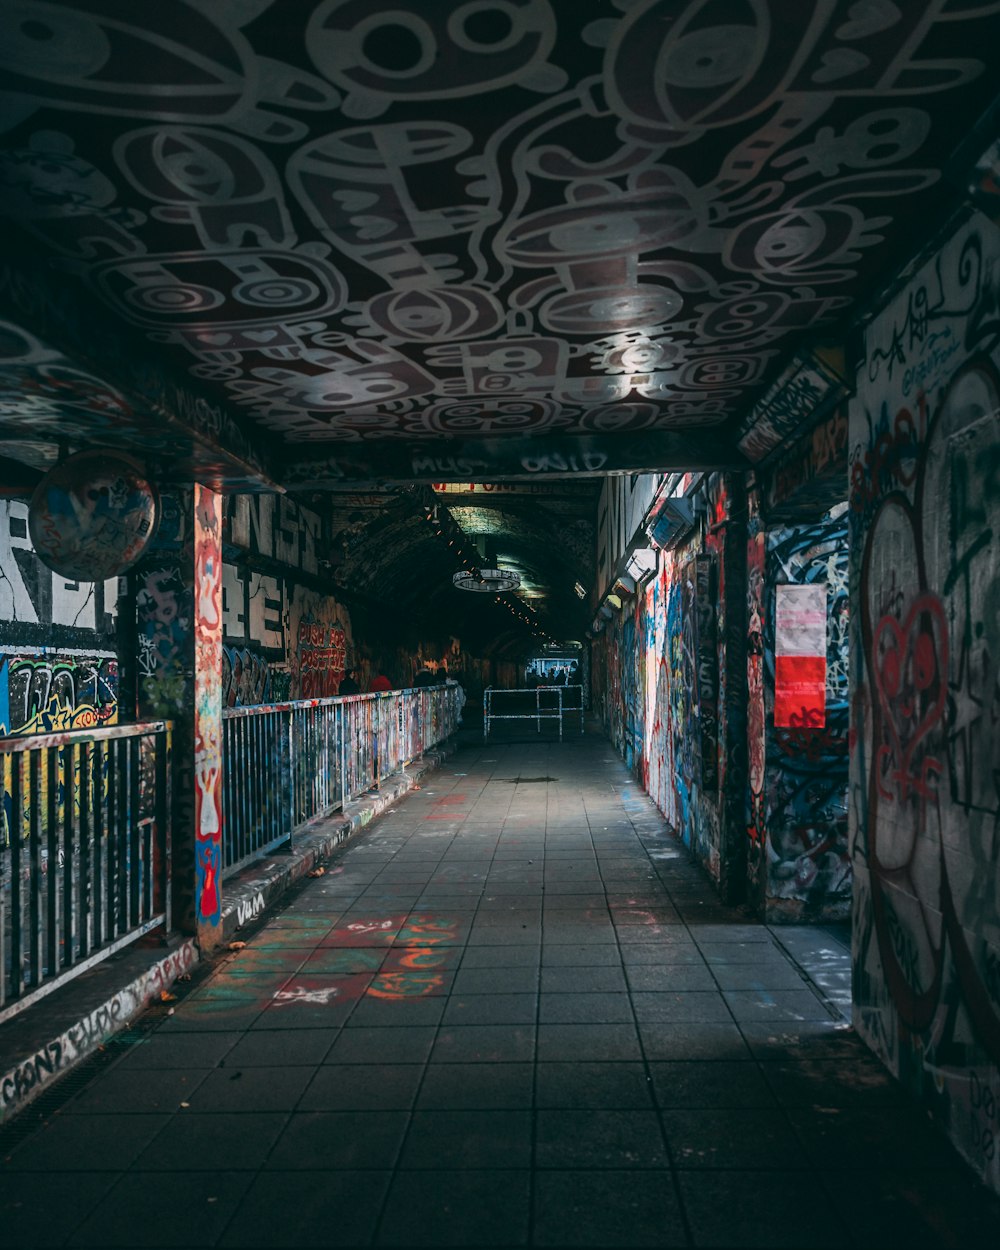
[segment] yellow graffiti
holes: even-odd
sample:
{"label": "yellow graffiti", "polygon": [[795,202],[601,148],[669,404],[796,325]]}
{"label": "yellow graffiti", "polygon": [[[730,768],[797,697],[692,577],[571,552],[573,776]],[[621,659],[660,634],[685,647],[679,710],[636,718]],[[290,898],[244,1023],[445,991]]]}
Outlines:
{"label": "yellow graffiti", "polygon": [[[21,841],[26,841],[30,835],[33,819],[37,820],[44,835],[48,833],[50,817],[54,814],[56,829],[63,831],[67,818],[66,797],[71,794],[71,816],[74,829],[79,827],[84,787],[89,793],[89,811],[97,804],[104,808],[107,802],[109,785],[108,749],[106,744],[96,743],[89,752],[78,749],[73,751],[68,770],[64,752],[57,751],[54,763],[46,750],[37,755],[37,772],[31,765],[31,756],[27,753],[10,754],[0,757],[0,781],[2,785],[2,801],[0,805],[0,848],[10,847],[12,832],[18,830]],[[15,789],[19,797],[19,811],[15,812]]]}

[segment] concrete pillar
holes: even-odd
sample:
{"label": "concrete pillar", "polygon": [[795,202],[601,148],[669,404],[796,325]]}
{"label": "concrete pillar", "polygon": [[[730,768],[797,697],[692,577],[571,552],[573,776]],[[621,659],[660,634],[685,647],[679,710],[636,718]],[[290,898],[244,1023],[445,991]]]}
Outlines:
{"label": "concrete pillar", "polygon": [[203,949],[211,949],[221,939],[222,797],[222,738],[221,705],[222,618],[221,496],[206,486],[199,485],[165,501],[162,525],[153,549],[136,568],[137,709],[140,719],[170,719],[174,726],[172,741],[172,887],[171,928],[196,935]]}

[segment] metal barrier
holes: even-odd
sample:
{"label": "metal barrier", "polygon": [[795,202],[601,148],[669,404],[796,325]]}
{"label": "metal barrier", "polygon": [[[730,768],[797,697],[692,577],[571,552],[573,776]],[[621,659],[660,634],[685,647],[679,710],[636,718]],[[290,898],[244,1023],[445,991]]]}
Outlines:
{"label": "metal barrier", "polygon": [[48,735],[0,738],[0,782],[3,786],[0,819],[0,1020],[8,1017],[165,921],[169,908],[170,789],[169,784],[170,722],[159,721]]}
{"label": "metal barrier", "polygon": [[291,838],[302,827],[329,814],[454,732],[459,722],[464,693],[455,682],[441,686],[228,709],[223,711],[224,801],[223,872],[227,875]]}
{"label": "metal barrier", "polygon": [[[582,685],[563,686],[539,686],[534,688],[496,689],[488,687],[484,690],[483,703],[483,741],[487,741],[491,722],[498,720],[535,720],[537,733],[541,731],[542,720],[558,720],[559,741],[563,741],[563,721],[566,716],[578,715],[580,735],[584,733],[584,706]],[[521,700],[528,705],[527,710],[517,712],[497,713],[492,710],[494,697],[514,695],[520,696],[535,695],[534,710],[530,706],[530,700]],[[547,699],[548,703],[543,703],[543,695]],[[555,696],[554,701],[548,696]]]}

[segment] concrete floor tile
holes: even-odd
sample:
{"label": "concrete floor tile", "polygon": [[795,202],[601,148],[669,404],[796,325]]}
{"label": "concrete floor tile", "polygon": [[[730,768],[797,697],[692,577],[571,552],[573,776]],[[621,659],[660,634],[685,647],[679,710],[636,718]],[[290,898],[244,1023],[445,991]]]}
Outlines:
{"label": "concrete floor tile", "polygon": [[416,1063],[381,1063],[350,1065],[341,1063],[325,1065],[316,1071],[297,1105],[301,1111],[327,1111],[364,1112],[401,1111],[409,1109],[414,1103],[423,1073],[423,1065]]}
{"label": "concrete floor tile", "polygon": [[136,1159],[133,1169],[148,1173],[185,1171],[190,1169],[193,1160],[206,1159],[224,1160],[226,1171],[256,1171],[263,1166],[272,1147],[288,1121],[289,1112],[250,1112],[241,1110],[236,1112],[215,1112],[205,1115],[185,1113],[177,1114]]}
{"label": "concrete floor tile", "polygon": [[662,963],[629,966],[627,973],[628,986],[634,993],[657,992],[717,991],[718,987],[711,971],[702,962],[695,964]]}
{"label": "concrete floor tile", "polygon": [[538,1061],[617,1061],[638,1060],[641,1056],[635,1025],[617,1023],[613,1024],[542,1024],[538,1030]]}
{"label": "concrete floor tile", "polygon": [[329,1112],[303,1111],[292,1116],[272,1150],[266,1166],[267,1171],[296,1169],[302,1172],[353,1169],[390,1169],[395,1166],[409,1119],[407,1112],[367,1110],[363,1112]]}
{"label": "concrete floor tile", "polygon": [[539,1246],[586,1247],[686,1247],[688,1243],[675,1186],[669,1173],[645,1171],[577,1171],[547,1171],[539,1174],[535,1182],[533,1244]]}
{"label": "concrete floor tile", "polygon": [[740,1030],[735,1023],[683,1023],[641,1022],[639,1028],[643,1049],[648,1060],[698,1060],[749,1061],[752,1057]]}
{"label": "concrete floor tile", "polygon": [[67,1243],[74,1246],[133,1247],[138,1243],[151,1247],[198,1247],[213,1246],[233,1216],[251,1181],[251,1173],[216,1169],[171,1173],[171,1187],[183,1200],[152,1216],[150,1210],[151,1179],[149,1173],[133,1172],[121,1177],[113,1188],[97,1205]]}
{"label": "concrete floor tile", "polygon": [[718,1250],[837,1250],[850,1243],[849,1235],[837,1211],[817,1180],[808,1184],[810,1202],[798,1204],[794,1218],[790,1218],[787,1202],[788,1176],[760,1171],[680,1172],[677,1181],[695,1246]]}
{"label": "concrete floor tile", "polygon": [[531,1025],[471,1025],[467,1026],[442,1026],[431,1053],[431,1063],[482,1062],[529,1062],[534,1058],[535,1044],[535,1027]]}
{"label": "concrete floor tile", "polygon": [[788,990],[757,990],[725,991],[723,997],[734,1018],[741,1023],[823,1021],[831,1018],[829,1010],[809,988]]}
{"label": "concrete floor tile", "polygon": [[506,966],[482,968],[467,967],[464,963],[456,975],[453,990],[458,995],[529,993],[537,992],[539,980],[539,971],[534,963],[521,967],[510,967]]}
{"label": "concrete floor tile", "polygon": [[504,1171],[501,1183],[493,1169],[483,1171],[447,1170],[398,1172],[392,1181],[375,1244],[390,1247],[403,1245],[437,1247],[450,1246],[517,1246],[526,1244],[529,1220],[529,1171]]}
{"label": "concrete floor tile", "polygon": [[64,1245],[68,1236],[87,1219],[89,1214],[120,1179],[121,1173],[112,1172],[74,1173],[44,1172],[33,1174],[0,1174],[0,1227],[5,1245],[11,1247],[52,1247]]}
{"label": "concrete floor tile", "polygon": [[165,1032],[158,1030],[149,1034],[129,1035],[127,1046],[120,1037],[113,1044],[124,1049],[123,1057],[115,1064],[115,1070],[130,1069],[202,1068],[214,1066],[246,1035],[240,1032]]}
{"label": "concrete floor tile", "polygon": [[445,997],[439,996],[395,1000],[366,997],[355,1008],[347,1022],[346,1028],[363,1027],[405,1027],[434,1025],[439,1023],[444,1011]]}
{"label": "concrete floor tile", "polygon": [[466,947],[462,954],[461,971],[492,968],[537,968],[541,958],[540,946],[516,945],[514,946],[496,946]]}
{"label": "concrete floor tile", "polygon": [[155,1113],[174,1113],[182,1102],[188,1101],[213,1069],[202,1068],[128,1069],[119,1067],[116,1071],[102,1074],[102,1079],[94,1081],[63,1108],[62,1114]]}
{"label": "concrete floor tile", "polygon": [[802,990],[808,987],[801,972],[791,963],[768,960],[763,962],[742,964],[712,963],[712,973],[720,989],[726,991],[747,991]]}
{"label": "concrete floor tile", "polygon": [[633,991],[631,996],[636,1018],[642,1023],[668,1022],[673,1023],[724,1023],[733,1019],[727,1004],[717,993],[697,991],[675,992],[663,991],[659,992]]}
{"label": "concrete floor tile", "polygon": [[528,1167],[531,1161],[532,1141],[532,1118],[529,1110],[417,1110],[413,1114],[399,1165],[402,1170],[477,1169],[489,1168],[500,1171]]}
{"label": "concrete floor tile", "polygon": [[303,1185],[301,1172],[297,1169],[288,1171],[268,1171],[254,1177],[240,1201],[237,1211],[218,1245],[239,1250],[258,1248],[297,1250],[308,1247],[326,1248],[334,1244],[349,1246],[369,1244],[392,1176],[389,1170],[346,1171],[340,1170],[311,1173],[312,1183]]}
{"label": "concrete floor tile", "polygon": [[[548,966],[549,947],[543,954],[543,966],[541,976],[541,989],[544,994],[579,994],[623,991],[627,988],[624,971],[617,959],[608,966],[584,966],[572,964],[568,966]],[[582,958],[591,951],[591,947],[577,952]]]}
{"label": "concrete floor tile", "polygon": [[515,1024],[535,1024],[538,1011],[538,997],[535,993],[509,994],[486,994],[454,995],[449,999],[442,1021],[443,1026],[458,1025]]}
{"label": "concrete floor tile", "polygon": [[313,1068],[300,1066],[240,1067],[234,1062],[211,1072],[189,1096],[190,1109],[195,1113],[216,1113],[224,1111],[292,1111],[312,1078]]}
{"label": "concrete floor tile", "polygon": [[530,1063],[505,1063],[480,1064],[470,1063],[439,1063],[428,1066],[416,1103],[418,1110],[482,1110],[531,1108],[533,1100],[534,1066]]}
{"label": "concrete floor tile", "polygon": [[617,1109],[555,1110],[538,1110],[536,1121],[536,1166],[540,1168],[608,1168],[665,1169],[669,1163],[657,1114],[651,1110]]}
{"label": "concrete floor tile", "polygon": [[542,992],[539,1001],[539,1023],[544,1024],[589,1024],[631,1023],[634,1019],[632,1007],[628,994],[623,992],[547,993]]}
{"label": "concrete floor tile", "polygon": [[437,1026],[403,1026],[391,1028],[378,1028],[358,1026],[341,1031],[326,1054],[325,1064],[421,1064],[426,1062],[437,1033]]}
{"label": "concrete floor tile", "polygon": [[590,1108],[623,1109],[649,1109],[652,1105],[652,1085],[644,1065],[636,1062],[567,1062],[539,1062],[537,1066],[536,1087],[536,1105],[540,1108],[575,1110]]}
{"label": "concrete floor tile", "polygon": [[100,1114],[56,1115],[37,1132],[15,1147],[2,1163],[5,1172],[40,1171],[49,1174],[92,1171],[115,1172],[126,1170],[172,1118],[169,1114]]}
{"label": "concrete floor tile", "polygon": [[665,1109],[702,1108],[776,1108],[777,1100],[761,1069],[756,1064],[728,1061],[682,1061],[654,1061],[649,1063],[649,1071],[658,1106]]}
{"label": "concrete floor tile", "polygon": [[713,1109],[701,1107],[696,1109],[666,1109],[661,1112],[663,1125],[672,1159],[678,1169],[699,1168],[804,1170],[813,1166],[783,1112],[777,1108],[737,1108]]}

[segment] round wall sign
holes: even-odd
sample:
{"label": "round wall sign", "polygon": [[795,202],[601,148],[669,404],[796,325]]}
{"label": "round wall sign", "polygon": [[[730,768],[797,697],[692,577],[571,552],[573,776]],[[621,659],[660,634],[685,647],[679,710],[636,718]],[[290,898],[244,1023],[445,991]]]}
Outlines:
{"label": "round wall sign", "polygon": [[96,581],[119,575],[138,559],[155,532],[159,517],[159,497],[138,462],[120,452],[95,448],[72,455],[48,472],[39,482],[30,501],[28,522],[30,537],[37,555],[51,570],[73,581]]}

